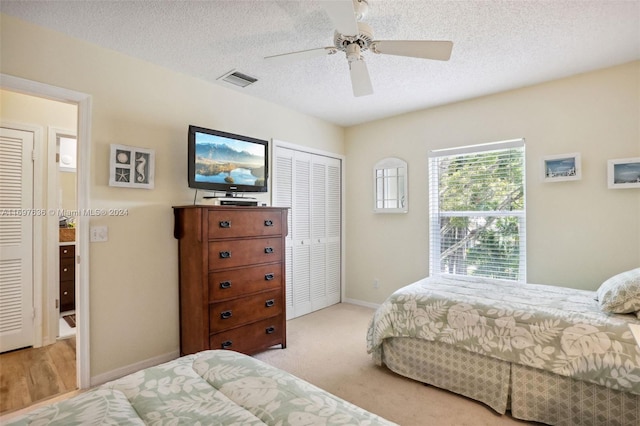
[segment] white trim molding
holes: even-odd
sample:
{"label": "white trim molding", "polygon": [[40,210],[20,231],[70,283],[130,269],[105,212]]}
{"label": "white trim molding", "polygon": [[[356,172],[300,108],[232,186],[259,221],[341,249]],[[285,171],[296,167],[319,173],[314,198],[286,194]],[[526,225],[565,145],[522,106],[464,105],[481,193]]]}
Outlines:
{"label": "white trim molding", "polygon": [[140,370],[158,365],[178,358],[180,355],[179,351],[173,351],[168,353],[154,357],[115,369],[111,371],[94,376],[91,379],[91,386],[97,386],[102,384],[122,377]]}

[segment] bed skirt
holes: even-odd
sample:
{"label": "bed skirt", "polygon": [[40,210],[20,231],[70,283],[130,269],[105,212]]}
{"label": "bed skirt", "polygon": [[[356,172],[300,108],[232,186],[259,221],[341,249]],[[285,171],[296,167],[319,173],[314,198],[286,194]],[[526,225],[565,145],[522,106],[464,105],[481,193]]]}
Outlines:
{"label": "bed skirt", "polygon": [[474,353],[444,343],[408,338],[395,337],[384,340],[382,350],[382,362],[391,370],[403,376],[454,392],[484,403],[500,414],[509,410],[514,418],[561,426],[568,425],[618,425],[623,426],[640,424],[640,396],[623,392],[557,375],[541,370],[515,364]]}

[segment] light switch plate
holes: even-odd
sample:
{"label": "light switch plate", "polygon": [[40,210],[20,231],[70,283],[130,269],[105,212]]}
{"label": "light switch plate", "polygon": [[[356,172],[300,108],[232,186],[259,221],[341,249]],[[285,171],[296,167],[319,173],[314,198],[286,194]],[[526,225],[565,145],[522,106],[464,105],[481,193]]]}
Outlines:
{"label": "light switch plate", "polygon": [[104,242],[108,241],[108,227],[106,226],[93,226],[91,227],[90,228],[90,242]]}

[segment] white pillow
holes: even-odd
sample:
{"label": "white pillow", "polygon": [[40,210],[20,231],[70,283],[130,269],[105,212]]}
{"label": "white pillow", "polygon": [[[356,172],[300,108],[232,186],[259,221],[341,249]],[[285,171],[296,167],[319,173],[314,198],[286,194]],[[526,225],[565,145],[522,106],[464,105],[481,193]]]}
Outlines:
{"label": "white pillow", "polygon": [[631,313],[640,311],[640,267],[632,270],[621,273],[610,278],[603,282],[597,291],[597,299],[602,310],[606,312],[615,313]]}

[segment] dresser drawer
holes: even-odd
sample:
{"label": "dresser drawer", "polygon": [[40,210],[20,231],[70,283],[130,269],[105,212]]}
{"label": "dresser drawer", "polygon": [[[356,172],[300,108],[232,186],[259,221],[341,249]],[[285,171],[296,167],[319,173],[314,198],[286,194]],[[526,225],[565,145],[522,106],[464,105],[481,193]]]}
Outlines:
{"label": "dresser drawer", "polygon": [[59,273],[60,277],[60,281],[71,280],[75,280],[75,258],[60,258],[60,269]]}
{"label": "dresser drawer", "polygon": [[233,238],[259,236],[282,235],[282,220],[280,210],[268,211],[249,211],[245,210],[231,211],[208,210],[208,235],[209,239],[218,238]]}
{"label": "dresser drawer", "polygon": [[211,335],[209,341],[210,349],[227,349],[245,353],[251,353],[278,344],[282,344],[284,329],[282,328],[283,320],[283,315],[278,316],[259,321],[251,324]]}
{"label": "dresser drawer", "polygon": [[280,314],[285,310],[282,304],[282,291],[279,289],[254,295],[222,302],[214,303],[209,306],[209,316],[210,332],[213,333],[221,331],[225,329],[235,327]]}
{"label": "dresser drawer", "polygon": [[65,311],[74,309],[75,301],[75,281],[60,281],[60,310]]}
{"label": "dresser drawer", "polygon": [[221,241],[213,241],[209,242],[209,270],[216,270],[256,264],[279,262],[282,261],[283,255],[282,250],[282,239],[278,237],[272,238],[263,238],[239,240]]}
{"label": "dresser drawer", "polygon": [[71,245],[66,245],[68,246],[59,246],[59,256],[61,259],[64,258],[73,258],[75,254],[75,246]]}
{"label": "dresser drawer", "polygon": [[226,299],[270,289],[278,289],[282,287],[283,282],[281,262],[267,265],[209,273],[208,279],[209,291],[209,301],[214,302],[222,299]]}

